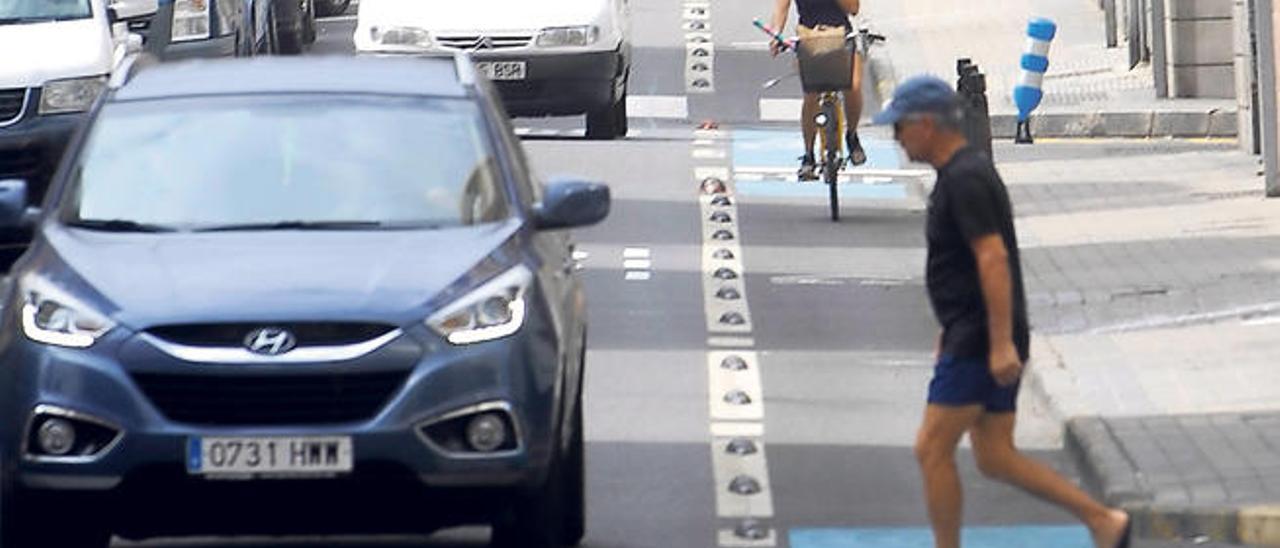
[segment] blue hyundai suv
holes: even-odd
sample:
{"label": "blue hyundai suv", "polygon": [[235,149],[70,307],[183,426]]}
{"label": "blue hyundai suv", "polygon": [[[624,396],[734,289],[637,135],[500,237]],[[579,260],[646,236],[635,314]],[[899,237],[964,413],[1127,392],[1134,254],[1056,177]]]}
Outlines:
{"label": "blue hyundai suv", "polygon": [[40,210],[27,208],[24,181],[0,181],[0,227],[31,227],[35,239],[0,287],[0,542],[6,547],[102,547],[113,534],[128,538],[196,534],[258,534],[431,531],[456,524],[491,523],[498,546],[546,547],[578,544],[584,533],[583,379],[586,329],[585,304],[567,229],[599,222],[609,213],[609,187],[588,181],[535,179],[490,83],[461,55],[451,58],[266,58],[177,62],[119,71],[72,140]]}

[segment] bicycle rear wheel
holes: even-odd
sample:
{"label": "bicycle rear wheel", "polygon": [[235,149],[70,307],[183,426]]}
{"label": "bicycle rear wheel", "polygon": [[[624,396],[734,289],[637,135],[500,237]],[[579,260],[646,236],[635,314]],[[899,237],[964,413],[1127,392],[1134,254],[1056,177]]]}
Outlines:
{"label": "bicycle rear wheel", "polygon": [[821,112],[826,121],[822,128],[824,151],[824,161],[823,170],[824,180],[829,188],[829,198],[830,212],[832,221],[838,221],[840,212],[838,190],[839,170],[842,162],[840,157],[841,141],[841,113],[833,94],[825,96],[821,106]]}

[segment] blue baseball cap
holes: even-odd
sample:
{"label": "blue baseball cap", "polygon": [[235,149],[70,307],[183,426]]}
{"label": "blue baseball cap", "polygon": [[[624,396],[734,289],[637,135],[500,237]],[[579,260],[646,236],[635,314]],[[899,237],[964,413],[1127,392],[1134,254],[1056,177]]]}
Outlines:
{"label": "blue baseball cap", "polygon": [[925,75],[911,78],[898,85],[890,104],[873,118],[873,123],[879,125],[895,124],[905,116],[917,113],[928,113],[943,114],[951,112],[957,105],[957,94],[948,83],[934,76]]}

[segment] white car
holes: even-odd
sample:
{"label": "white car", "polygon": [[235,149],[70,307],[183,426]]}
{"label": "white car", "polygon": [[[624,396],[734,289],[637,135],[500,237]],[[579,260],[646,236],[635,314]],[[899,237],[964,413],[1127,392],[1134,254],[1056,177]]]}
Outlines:
{"label": "white car", "polygon": [[385,53],[441,54],[466,50],[499,91],[511,116],[586,115],[587,138],[610,139],[625,136],[627,129],[626,97],[631,58],[631,47],[628,0],[472,0],[461,2],[410,0],[360,0],[354,41],[357,53]]}
{"label": "white car", "polygon": [[[108,4],[106,0],[17,0],[0,3],[0,52],[6,52],[0,62],[0,180],[18,178],[26,180],[32,185],[31,197],[34,203],[42,199],[48,179],[61,157],[64,147],[107,82],[107,78],[127,53],[141,49],[141,37],[130,33],[123,21],[126,17],[147,16],[156,4],[136,1]],[[2,263],[12,257],[0,257]]]}

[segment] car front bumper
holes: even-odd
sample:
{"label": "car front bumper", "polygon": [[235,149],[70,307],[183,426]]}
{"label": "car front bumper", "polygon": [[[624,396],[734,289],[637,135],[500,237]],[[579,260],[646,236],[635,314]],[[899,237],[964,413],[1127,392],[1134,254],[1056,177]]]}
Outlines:
{"label": "car front bumper", "polygon": [[521,61],[526,63],[526,78],[518,81],[499,80],[493,82],[510,114],[516,116],[575,115],[608,108],[621,97],[626,75],[626,61],[622,52],[618,51],[521,56],[517,54],[496,53],[475,55],[475,62]]}
{"label": "car front bumper", "polygon": [[[339,509],[373,509],[386,502],[390,506],[370,513],[380,530],[431,530],[437,527],[486,519],[520,494],[537,487],[546,479],[554,446],[558,365],[553,345],[536,342],[526,331],[505,339],[463,347],[451,347],[423,332],[405,332],[355,365],[403,372],[403,378],[372,417],[340,423],[267,426],[189,424],[169,419],[151,390],[138,381],[138,375],[193,367],[191,363],[174,361],[130,335],[108,336],[94,345],[100,350],[87,352],[32,343],[18,329],[0,335],[0,385],[4,414],[18,419],[3,422],[4,457],[16,486],[55,500],[83,500],[99,508],[127,508],[108,517],[118,532],[138,538],[174,532],[287,532],[314,529],[318,516],[338,512],[324,521],[340,532],[360,527],[361,519],[343,519]],[[319,478],[279,479],[217,479],[187,473],[187,443],[194,436],[342,436],[352,439],[354,470],[348,474]],[[71,462],[31,458],[23,444],[31,441],[32,415],[39,405],[71,411],[120,430],[118,441],[91,459]],[[420,429],[433,421],[479,404],[497,402],[507,405],[519,440],[516,448],[493,455],[451,454],[428,442]],[[285,519],[254,521],[273,505],[285,504],[307,518],[297,524]],[[404,498],[418,502],[411,520],[391,524]],[[313,367],[318,372],[351,371],[352,363]],[[224,514],[228,504],[244,514],[235,520]]]}

